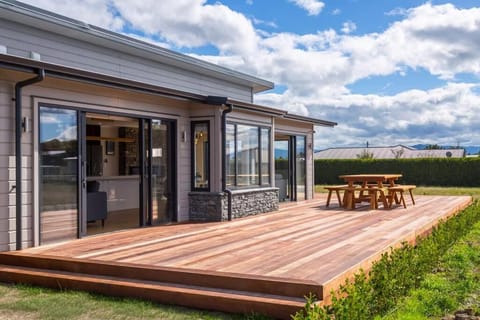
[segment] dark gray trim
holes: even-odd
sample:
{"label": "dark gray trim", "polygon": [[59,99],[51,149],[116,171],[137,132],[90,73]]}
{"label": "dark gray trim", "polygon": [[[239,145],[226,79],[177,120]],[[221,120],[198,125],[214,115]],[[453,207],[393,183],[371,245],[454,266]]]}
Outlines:
{"label": "dark gray trim", "polygon": [[139,190],[139,226],[144,227],[146,224],[148,213],[146,212],[149,207],[148,204],[148,200],[146,201],[145,189],[145,185],[149,183],[146,180],[146,172],[145,159],[146,152],[145,135],[145,120],[142,118],[138,118],[138,149],[137,149],[139,160],[139,173],[140,177]]}
{"label": "dark gray trim", "polygon": [[[210,143],[211,141],[210,120],[199,120],[195,121],[191,121],[191,139],[190,143],[191,145],[191,190],[194,192],[211,192],[211,181],[212,181],[210,176],[211,170],[210,164],[211,164],[210,150],[212,150]],[[207,153],[208,159],[208,163],[206,163],[206,174],[208,178],[208,184],[206,188],[201,188],[195,187],[195,178],[196,174],[194,169],[195,169],[194,157],[193,156],[195,153],[195,126],[199,124],[206,124],[207,128],[207,134],[208,148]]]}
{"label": "dark gray trim", "polygon": [[72,80],[90,84],[100,85],[105,87],[121,89],[171,98],[201,102],[205,102],[206,96],[186,92],[148,84],[136,81],[119,78],[107,75],[84,70],[76,69],[60,65],[33,60],[5,54],[0,54],[0,66],[5,68],[23,72],[34,73],[38,69],[44,69],[46,76],[68,80]]}
{"label": "dark gray trim", "polygon": [[[153,211],[153,206],[152,208],[153,203],[152,198],[153,195],[152,190],[152,176],[153,172],[152,167],[152,156],[151,152],[153,143],[152,140],[153,137],[152,132],[152,119],[147,119],[147,127],[148,145],[146,145],[147,150],[149,155],[147,159],[147,197],[146,201],[147,205],[147,214],[146,225],[152,225]],[[143,198],[145,202],[145,197],[143,197]]]}
{"label": "dark gray trim", "polygon": [[244,110],[265,115],[274,116],[283,116],[287,114],[287,112],[282,110],[254,104],[247,103],[229,99],[228,102],[229,103],[235,106],[236,109]]}
{"label": "dark gray trim", "polygon": [[21,144],[22,132],[24,128],[22,125],[22,89],[27,86],[43,81],[45,77],[45,72],[43,68],[36,71],[37,75],[36,77],[24,80],[16,83],[15,88],[15,160],[16,183],[15,185],[16,199],[16,250],[22,250],[22,151]]}
{"label": "dark gray trim", "polygon": [[233,111],[233,107],[232,103],[227,105],[228,108],[223,110],[222,113],[222,190],[226,190],[226,138],[226,134],[227,114],[232,112]]}

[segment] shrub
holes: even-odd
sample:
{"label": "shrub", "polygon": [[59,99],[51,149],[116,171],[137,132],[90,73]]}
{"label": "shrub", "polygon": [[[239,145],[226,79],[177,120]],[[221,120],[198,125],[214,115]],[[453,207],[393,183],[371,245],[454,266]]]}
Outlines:
{"label": "shrub", "polygon": [[432,158],[410,159],[360,159],[338,160],[315,160],[315,184],[336,184],[343,183],[337,176],[345,174],[370,173],[401,173],[403,176],[400,182],[402,183],[431,186],[462,186],[467,187],[478,186],[478,181],[480,181],[480,157],[473,158]]}
{"label": "shrub", "polygon": [[[373,264],[368,276],[362,271],[356,274],[353,281],[348,281],[339,288],[338,292],[332,292],[332,305],[320,307],[314,304],[312,297],[308,297],[306,307],[292,318],[296,320],[309,319],[317,320],[326,319],[372,319],[378,315],[384,315],[395,306],[399,299],[406,295],[412,288],[418,288],[425,275],[433,270],[437,265],[440,258],[457,240],[466,235],[472,226],[480,220],[480,203],[477,201],[458,215],[440,223],[428,237],[418,238],[415,245],[404,243],[399,249],[392,249]],[[446,300],[444,304],[450,304]]]}

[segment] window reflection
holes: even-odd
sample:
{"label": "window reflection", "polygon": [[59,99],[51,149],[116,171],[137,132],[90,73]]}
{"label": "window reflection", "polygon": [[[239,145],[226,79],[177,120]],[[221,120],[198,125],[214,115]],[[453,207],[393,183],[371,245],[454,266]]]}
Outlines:
{"label": "window reflection", "polygon": [[296,153],[295,157],[296,165],[296,190],[297,200],[302,200],[306,199],[306,194],[305,190],[306,182],[306,150],[305,145],[306,147],[306,141],[305,136],[296,136]]}
{"label": "window reflection", "polygon": [[227,176],[227,186],[247,187],[258,185],[270,185],[270,129],[247,125],[230,123],[227,126],[226,138],[227,142],[226,150]]}
{"label": "window reflection", "polygon": [[56,108],[41,107],[39,112],[40,118],[39,158],[40,176],[40,242],[45,244],[77,238],[78,208],[77,204],[78,186],[77,178],[78,158],[78,141],[77,134],[78,123],[76,111]]}
{"label": "window reflection", "polygon": [[209,190],[209,127],[208,122],[198,122],[193,124],[193,140],[193,183],[193,188],[197,190]]}

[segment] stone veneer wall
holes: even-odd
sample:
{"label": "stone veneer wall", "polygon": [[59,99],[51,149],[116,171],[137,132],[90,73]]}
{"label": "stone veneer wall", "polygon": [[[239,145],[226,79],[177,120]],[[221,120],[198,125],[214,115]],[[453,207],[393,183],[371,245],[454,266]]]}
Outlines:
{"label": "stone veneer wall", "polygon": [[228,206],[227,195],[223,193],[201,192],[189,192],[189,220],[194,221],[223,221],[228,219]]}
{"label": "stone veneer wall", "polygon": [[[278,194],[278,188],[257,188],[259,189],[236,190],[232,191],[232,219],[278,210],[279,205]],[[189,217],[191,221],[223,221],[228,220],[228,197],[226,193],[196,192],[191,192],[189,195]]]}

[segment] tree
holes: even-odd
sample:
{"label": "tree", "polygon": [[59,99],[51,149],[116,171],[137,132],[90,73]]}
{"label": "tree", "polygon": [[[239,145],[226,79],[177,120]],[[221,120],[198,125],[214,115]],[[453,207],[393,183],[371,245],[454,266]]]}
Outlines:
{"label": "tree", "polygon": [[358,159],[373,159],[374,157],[374,156],[373,152],[369,152],[367,149],[363,149],[361,153],[356,155]]}
{"label": "tree", "polygon": [[443,149],[440,145],[436,144],[429,144],[425,146],[425,149],[428,150],[436,150]]}
{"label": "tree", "polygon": [[391,151],[394,155],[394,158],[397,159],[401,158],[404,153],[405,150],[403,149],[396,149],[398,150],[391,149]]}

